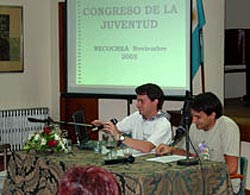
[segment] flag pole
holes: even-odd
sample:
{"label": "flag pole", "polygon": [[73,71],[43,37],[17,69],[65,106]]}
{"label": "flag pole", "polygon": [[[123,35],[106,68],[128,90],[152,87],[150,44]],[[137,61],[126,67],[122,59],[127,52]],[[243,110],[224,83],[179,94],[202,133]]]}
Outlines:
{"label": "flag pole", "polygon": [[201,81],[202,89],[202,93],[206,92],[205,91],[205,79],[204,68],[204,64],[205,63],[201,62]]}
{"label": "flag pole", "polygon": [[206,22],[205,19],[204,11],[203,6],[203,0],[192,0],[193,13],[192,18],[192,76],[194,79],[194,76],[199,69],[200,66],[201,72],[201,89],[204,94],[205,91],[205,82],[204,63],[204,48],[203,31],[202,29]]}

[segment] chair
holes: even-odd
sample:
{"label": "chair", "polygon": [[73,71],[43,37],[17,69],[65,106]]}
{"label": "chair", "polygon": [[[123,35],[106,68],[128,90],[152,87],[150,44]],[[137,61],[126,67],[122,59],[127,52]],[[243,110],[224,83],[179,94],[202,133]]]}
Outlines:
{"label": "chair", "polygon": [[1,162],[1,163],[3,166],[0,171],[0,194],[1,192],[3,187],[4,181],[7,175],[7,171],[8,159],[9,154],[10,156],[11,150],[11,145],[9,144],[0,144],[0,157],[2,161]]}
{"label": "chair", "polygon": [[[89,140],[89,135],[87,127],[75,124],[75,129],[77,144],[78,144],[80,149],[88,149],[89,146],[87,144]],[[83,110],[79,110],[75,112],[74,112],[72,116],[74,122],[77,123],[86,123],[85,119],[84,112]]]}
{"label": "chair", "polygon": [[245,194],[246,180],[247,173],[248,167],[248,159],[245,157],[241,156],[240,159],[240,174],[238,174],[230,175],[230,179],[239,179],[241,180],[240,184],[240,188],[238,193],[236,194],[240,195],[244,195]]}

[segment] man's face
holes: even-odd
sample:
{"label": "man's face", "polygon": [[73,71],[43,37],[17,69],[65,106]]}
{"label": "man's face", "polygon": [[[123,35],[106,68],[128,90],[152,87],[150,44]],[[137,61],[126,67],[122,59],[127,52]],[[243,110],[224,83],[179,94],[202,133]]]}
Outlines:
{"label": "man's face", "polygon": [[214,111],[211,115],[208,115],[204,112],[203,111],[199,112],[192,110],[191,109],[192,118],[192,122],[196,124],[197,129],[202,129],[206,131],[210,129],[214,126],[215,122],[215,115]]}
{"label": "man's face", "polygon": [[153,101],[150,100],[147,95],[137,95],[137,103],[136,105],[140,114],[142,114],[144,117],[149,118],[156,114],[157,112],[157,104],[158,100],[157,99]]}

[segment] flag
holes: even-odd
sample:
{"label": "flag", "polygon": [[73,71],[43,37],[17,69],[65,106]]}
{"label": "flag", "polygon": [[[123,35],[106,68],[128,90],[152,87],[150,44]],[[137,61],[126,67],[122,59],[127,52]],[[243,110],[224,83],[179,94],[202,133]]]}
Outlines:
{"label": "flag", "polygon": [[202,62],[203,63],[204,61],[204,55],[203,38],[203,34],[202,29],[206,22],[203,8],[203,4],[202,0],[193,0],[192,3],[193,7],[192,8],[192,78],[194,77],[198,70]]}

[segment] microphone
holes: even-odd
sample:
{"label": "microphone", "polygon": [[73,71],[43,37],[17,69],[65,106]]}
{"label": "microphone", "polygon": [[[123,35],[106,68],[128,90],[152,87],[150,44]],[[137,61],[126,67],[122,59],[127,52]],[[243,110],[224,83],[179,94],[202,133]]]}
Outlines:
{"label": "microphone", "polygon": [[93,125],[93,129],[92,127],[91,131],[95,131],[100,130],[104,128],[104,126],[102,125],[97,126]]}
{"label": "microphone", "polygon": [[183,126],[178,126],[177,130],[176,128],[176,133],[173,139],[173,141],[170,145],[170,146],[174,146],[185,136],[186,130]]}
{"label": "microphone", "polygon": [[27,118],[29,122],[33,122],[42,123],[46,123],[48,124],[54,121],[52,119],[48,117],[48,119],[40,119],[28,117],[29,118]]}
{"label": "microphone", "polygon": [[178,165],[182,165],[189,166],[198,164],[200,162],[197,159],[193,158],[189,158],[190,156],[189,152],[190,142],[189,134],[190,118],[190,109],[192,106],[193,97],[191,95],[189,91],[187,91],[186,94],[186,99],[184,103],[183,114],[183,125],[182,125],[186,131],[185,133],[186,143],[186,159],[176,161]]}
{"label": "microphone", "polygon": [[73,125],[86,127],[97,128],[98,130],[103,128],[103,126],[95,126],[90,124],[82,123],[73,122],[61,121],[56,121],[52,120],[49,116],[48,119],[40,119],[34,118],[28,117],[30,118],[27,118],[29,122],[44,123],[50,124],[51,123],[62,125]]}
{"label": "microphone", "polygon": [[130,163],[130,164],[134,163],[135,159],[135,157],[133,157],[132,155],[126,158],[109,159],[104,161],[104,164],[106,165],[121,164],[119,163],[124,164]]}
{"label": "microphone", "polygon": [[41,119],[31,118],[27,118],[29,122],[34,122],[45,123],[49,120],[45,119]]}
{"label": "microphone", "polygon": [[[62,125],[73,125],[87,127],[93,128],[90,130],[95,131],[100,130],[104,128],[104,126],[103,125],[97,126],[91,124],[81,123],[73,122],[61,121],[57,121],[51,120],[53,119],[49,117],[46,119],[40,119],[34,118],[28,117],[30,118],[27,118],[29,122],[44,123],[48,124],[52,123]],[[115,125],[118,121],[118,120],[114,118],[113,117],[110,121]]]}
{"label": "microphone", "polygon": [[190,105],[193,99],[193,98],[190,93],[190,92],[187,91],[186,94],[186,98],[183,105],[182,111],[182,115],[180,123],[181,124],[177,127],[175,137],[174,136],[173,141],[170,145],[170,146],[174,146],[186,135],[187,129],[189,125],[190,109]]}
{"label": "microphone", "polygon": [[116,118],[112,118],[110,121],[115,125],[119,122],[118,121]]}

